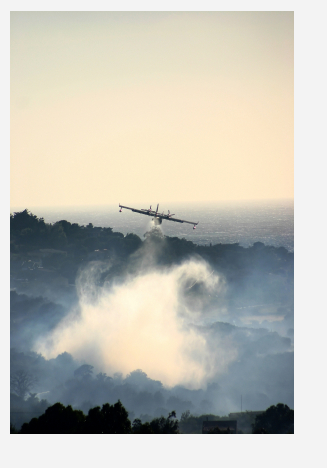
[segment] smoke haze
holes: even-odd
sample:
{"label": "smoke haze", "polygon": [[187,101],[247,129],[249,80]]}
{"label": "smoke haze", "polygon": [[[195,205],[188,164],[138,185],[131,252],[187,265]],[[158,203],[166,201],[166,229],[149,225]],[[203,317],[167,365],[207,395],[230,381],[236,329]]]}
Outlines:
{"label": "smoke haze", "polygon": [[193,387],[203,386],[212,375],[224,372],[237,355],[236,350],[230,347],[218,354],[218,359],[214,360],[205,338],[192,324],[202,316],[203,303],[198,299],[195,308],[187,305],[186,294],[197,283],[208,294],[221,290],[223,280],[213,273],[205,262],[191,260],[178,266],[159,270],[152,270],[133,277],[129,276],[122,284],[110,285],[105,283],[102,287],[97,284],[99,277],[108,267],[102,263],[94,262],[80,273],[77,283],[79,302],[79,314],[75,309],[45,339],[39,340],[34,349],[47,358],[53,358],[66,351],[81,361],[91,361],[98,369],[109,373],[122,372],[126,375],[134,369],[144,369],[152,378],[160,380],[166,385],[182,384]]}
{"label": "smoke haze", "polygon": [[240,396],[245,410],[263,410],[279,402],[294,407],[294,364],[293,347],[294,317],[293,276],[294,255],[282,247],[271,247],[257,241],[248,249],[236,244],[197,245],[183,238],[164,236],[160,227],[145,233],[143,242],[135,233],[124,235],[109,228],[82,226],[63,221],[47,227],[49,236],[41,241],[35,235],[35,244],[22,237],[22,228],[14,216],[12,221],[11,300],[11,375],[18,377],[22,371],[29,375],[35,386],[23,389],[11,388],[12,421],[18,427],[33,414],[37,416],[50,404],[59,402],[87,412],[92,407],[121,400],[132,418],[139,417],[143,421],[175,411],[178,417],[188,409],[194,414],[213,414],[222,416],[240,409]]}

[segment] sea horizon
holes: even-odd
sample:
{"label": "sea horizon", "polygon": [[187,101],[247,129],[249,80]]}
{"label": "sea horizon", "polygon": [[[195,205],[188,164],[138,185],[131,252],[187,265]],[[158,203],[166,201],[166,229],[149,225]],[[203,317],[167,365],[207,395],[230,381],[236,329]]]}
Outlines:
{"label": "sea horizon", "polygon": [[[190,224],[183,224],[163,221],[161,228],[164,235],[182,237],[199,245],[239,243],[242,247],[248,247],[259,241],[275,247],[285,247],[289,252],[294,252],[294,199],[269,199],[267,200],[233,200],[213,202],[164,202],[159,204],[159,211],[167,213],[168,209],[178,218],[199,223],[194,231]],[[64,219],[70,222],[85,225],[90,223],[98,227],[110,227],[117,232],[121,232],[125,235],[132,232],[143,238],[145,232],[149,231],[153,225],[148,218],[124,209],[122,213],[119,212],[119,203],[111,204],[98,205],[80,205],[41,207],[31,206],[11,207],[11,213],[27,209],[39,218],[44,218],[45,222],[52,224]],[[139,209],[144,208],[149,208],[150,204],[126,201],[120,201],[122,205]],[[152,209],[156,208],[157,203],[151,203]]]}

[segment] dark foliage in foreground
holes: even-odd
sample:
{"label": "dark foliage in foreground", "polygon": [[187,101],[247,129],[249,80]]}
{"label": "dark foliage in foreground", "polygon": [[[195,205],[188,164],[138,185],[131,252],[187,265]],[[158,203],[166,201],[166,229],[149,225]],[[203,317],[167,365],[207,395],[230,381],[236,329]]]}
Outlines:
{"label": "dark foliage in foreground", "polygon": [[139,434],[175,434],[179,433],[179,424],[177,419],[175,419],[176,415],[175,410],[169,414],[170,415],[166,418],[162,416],[154,419],[150,422],[146,422],[142,424],[141,419],[134,419],[132,428],[134,433]]}
{"label": "dark foliage in foreground", "polygon": [[[153,419],[151,422],[142,423],[139,419],[134,420],[133,426],[128,418],[128,413],[120,401],[112,405],[106,403],[100,408],[99,406],[90,409],[87,416],[80,410],[75,410],[69,405],[66,407],[59,402],[47,408],[45,412],[38,418],[34,418],[28,423],[24,423],[20,432],[22,434],[128,434],[132,433],[139,434],[159,434],[178,433],[178,423],[175,412],[171,412],[167,418],[162,417]],[[11,427],[11,433],[17,433],[13,427]]]}
{"label": "dark foliage in foreground", "polygon": [[286,404],[279,403],[275,406],[271,406],[264,412],[256,417],[255,422],[253,426],[253,434],[290,434],[294,433],[294,410],[290,409]]}
{"label": "dark foliage in foreground", "polygon": [[34,418],[28,423],[24,423],[21,429],[20,433],[27,434],[43,434],[48,433],[53,434],[82,433],[81,429],[83,428],[85,421],[85,417],[82,411],[78,410],[73,410],[70,405],[66,407],[60,403],[56,403],[56,404],[47,408],[44,414],[43,414],[38,418]]}
{"label": "dark foliage in foreground", "polygon": [[[101,408],[98,406],[90,409],[86,417],[81,410],[74,410],[69,404],[66,408],[61,402],[47,408],[45,412],[38,418],[34,418],[28,423],[24,423],[19,432],[11,425],[10,432],[25,434],[179,434],[179,422],[176,418],[176,414],[173,410],[166,418],[162,416],[144,423],[139,419],[135,419],[132,424],[128,417],[128,413],[119,399],[113,406],[106,402]],[[294,434],[294,410],[279,402],[276,406],[271,406],[264,412],[256,416],[252,432],[254,434]],[[226,420],[213,415],[204,415],[197,417],[185,412],[181,418],[180,425],[182,433],[200,433],[200,426],[204,420]],[[216,428],[209,432],[213,434],[221,434],[220,430]]]}

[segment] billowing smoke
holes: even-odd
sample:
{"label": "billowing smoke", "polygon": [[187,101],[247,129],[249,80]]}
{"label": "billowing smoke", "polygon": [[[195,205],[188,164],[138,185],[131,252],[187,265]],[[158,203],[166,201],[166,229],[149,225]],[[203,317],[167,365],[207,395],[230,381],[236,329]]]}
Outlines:
{"label": "billowing smoke", "polygon": [[[142,369],[153,379],[157,379],[169,386],[180,384],[195,388],[205,384],[212,375],[222,374],[237,356],[236,348],[231,345],[226,352],[226,342],[219,349],[219,343],[215,344],[215,353],[211,352],[206,339],[194,325],[202,314],[206,298],[212,292],[219,293],[224,283],[222,279],[214,273],[204,261],[192,260],[167,268],[149,268],[140,274],[125,277],[124,281],[115,284],[101,283],[99,279],[108,266],[99,262],[92,263],[80,273],[77,283],[79,301],[78,312],[75,308],[47,337],[39,340],[33,348],[47,358],[52,358],[61,353],[68,352],[81,361],[90,362],[100,371],[106,372],[111,375],[116,372],[127,374],[136,369]],[[196,294],[197,302],[191,301],[193,287],[201,288],[203,295]]]}

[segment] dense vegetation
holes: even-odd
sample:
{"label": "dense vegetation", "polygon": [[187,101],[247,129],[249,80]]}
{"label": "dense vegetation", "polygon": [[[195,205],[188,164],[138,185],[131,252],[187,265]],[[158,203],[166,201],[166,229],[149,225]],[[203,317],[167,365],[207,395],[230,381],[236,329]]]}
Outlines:
{"label": "dense vegetation", "polygon": [[[149,422],[142,423],[141,419],[136,419],[131,423],[128,417],[128,413],[119,400],[111,406],[109,403],[89,409],[87,416],[80,410],[73,409],[69,404],[66,408],[62,403],[57,403],[47,408],[41,416],[32,418],[29,423],[24,423],[18,432],[15,427],[11,425],[11,433],[32,434],[155,434],[201,433],[203,421],[227,420],[229,418],[220,418],[214,415],[204,415],[196,417],[187,412],[183,413],[180,421],[177,420],[175,411],[170,412],[168,417],[161,416],[153,419]],[[252,434],[294,433],[294,411],[289,409],[287,405],[279,404],[272,406],[265,411],[255,417],[255,421],[252,425]],[[216,435],[221,433],[218,428],[209,432]],[[245,414],[247,417],[251,417],[251,413]],[[237,433],[244,433],[241,429]]]}
{"label": "dense vegetation", "polygon": [[[227,280],[241,288],[244,287],[244,279],[253,274],[252,289],[247,290],[249,302],[259,297],[264,299],[265,291],[262,287],[262,276],[265,276],[269,286],[269,298],[279,302],[292,300],[287,293],[293,288],[294,255],[283,247],[275,248],[257,241],[251,248],[244,248],[236,244],[218,244],[211,246],[199,246],[183,238],[163,236],[160,230],[154,229],[146,234],[143,242],[138,236],[132,233],[124,235],[109,228],[95,227],[90,223],[85,227],[63,220],[49,225],[26,209],[10,215],[11,274],[13,279],[44,281],[48,278],[52,281],[60,279],[74,285],[79,267],[91,260],[115,260],[115,267],[102,274],[101,281],[108,280],[128,272],[132,273],[139,267],[138,258],[151,247],[151,254],[158,265],[171,265],[191,256],[198,256],[207,261],[216,271],[224,274]],[[282,277],[282,281],[277,281],[277,276]]]}
{"label": "dense vegetation", "polygon": [[291,434],[294,433],[294,410],[290,409],[287,405],[280,403],[275,406],[269,407],[266,411],[261,414],[256,416],[255,421],[253,425],[253,433],[258,434],[282,434],[287,433]]}
{"label": "dense vegetation", "polygon": [[[167,418],[163,417],[156,418],[149,422],[142,423],[141,419],[135,419],[132,424],[128,417],[128,413],[119,400],[113,405],[107,403],[100,407],[91,408],[86,416],[81,410],[75,410],[69,405],[66,407],[59,402],[47,408],[43,415],[37,418],[32,418],[29,423],[24,423],[19,433],[26,434],[128,434],[174,434],[178,433],[178,424],[175,411],[171,412]],[[17,432],[13,426],[12,432]]]}
{"label": "dense vegetation", "polygon": [[[77,412],[71,419],[90,418],[100,424],[106,402],[120,400],[130,415],[130,430],[134,433],[157,433],[176,421],[172,414],[179,416],[179,433],[201,433],[203,419],[215,420],[219,417],[214,414],[225,414],[225,407],[237,412],[241,389],[250,409],[261,410],[281,400],[292,406],[293,390],[293,270],[294,256],[282,247],[276,248],[258,242],[246,249],[237,244],[200,246],[186,240],[162,235],[161,230],[155,228],[144,234],[144,241],[134,234],[123,235],[108,228],[94,227],[91,223],[83,226],[63,220],[53,224],[46,223],[27,210],[10,215],[11,277],[11,421],[18,431],[26,422],[37,418],[59,401],[53,414]],[[41,355],[31,351],[36,340],[56,327],[75,306],[78,314],[77,287],[85,266],[102,264],[96,279],[98,288],[122,282],[126,278],[151,269],[166,269],[189,259],[204,260],[225,282],[224,294],[207,294],[200,284],[190,284],[185,297],[186,304],[195,303],[200,299],[204,305],[201,312],[227,310],[224,321],[193,325],[206,340],[214,356],[218,343],[237,344],[238,359],[230,365],[227,374],[214,376],[205,388],[190,390],[180,385],[168,390],[160,381],[153,380],[140,370],[134,370],[124,378],[119,373],[109,376],[97,370],[93,376],[92,365],[79,363],[69,354],[65,352],[48,361]],[[269,425],[262,418],[255,422],[256,415],[253,411],[237,413],[238,431],[245,433],[255,432],[266,433],[281,430],[287,433],[293,430],[288,422],[280,430],[269,416]],[[245,326],[241,319],[255,311],[264,318],[270,314],[278,315],[284,319],[275,323],[275,331],[267,320],[260,326]],[[90,422],[82,427],[91,431]],[[47,418],[43,418],[33,430]],[[172,407],[176,412],[170,413]]]}

